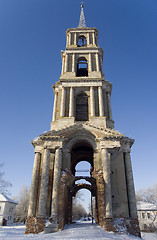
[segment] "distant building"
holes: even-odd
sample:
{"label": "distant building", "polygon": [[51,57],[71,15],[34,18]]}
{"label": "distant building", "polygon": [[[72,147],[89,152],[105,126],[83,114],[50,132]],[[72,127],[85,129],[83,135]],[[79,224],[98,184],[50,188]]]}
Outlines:
{"label": "distant building", "polygon": [[15,208],[17,204],[16,202],[7,197],[3,194],[0,194],[0,226],[9,225],[7,224],[12,224],[14,221]]}
{"label": "distant building", "polygon": [[157,206],[155,204],[147,203],[140,201],[138,202],[137,203],[137,210],[139,223],[140,229],[141,231],[152,232],[157,231]]}

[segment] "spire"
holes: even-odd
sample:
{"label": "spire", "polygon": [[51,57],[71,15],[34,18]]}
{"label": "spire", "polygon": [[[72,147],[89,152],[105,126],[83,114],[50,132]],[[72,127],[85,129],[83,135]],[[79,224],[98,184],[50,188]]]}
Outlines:
{"label": "spire", "polygon": [[83,1],[81,4],[81,11],[80,15],[79,26],[77,27],[83,28],[81,27],[86,27],[85,17],[83,8],[84,6],[83,5]]}

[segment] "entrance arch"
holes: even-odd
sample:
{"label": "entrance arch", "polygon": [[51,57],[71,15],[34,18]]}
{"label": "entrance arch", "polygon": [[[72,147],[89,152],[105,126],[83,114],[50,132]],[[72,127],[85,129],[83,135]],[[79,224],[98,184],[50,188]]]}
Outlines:
{"label": "entrance arch", "polygon": [[[96,198],[97,196],[96,179],[92,177],[92,173],[94,169],[94,163],[93,159],[94,149],[95,146],[90,143],[87,139],[88,138],[82,137],[82,140],[78,137],[79,140],[75,139],[75,142],[73,138],[73,144],[68,143],[70,149],[69,149],[71,156],[71,169],[70,167],[71,172],[74,177],[74,181],[73,182],[69,187],[68,200],[69,198],[68,205],[68,224],[72,223],[72,202],[73,197],[75,197],[77,192],[82,189],[86,189],[90,191],[91,193],[91,202],[93,196],[95,200],[95,202],[97,202]],[[81,162],[86,162],[90,164],[86,170],[88,171],[88,176],[84,176],[80,174],[77,177],[76,171],[76,167],[77,165],[83,163]],[[90,137],[88,136],[91,142],[92,142],[93,135]]]}

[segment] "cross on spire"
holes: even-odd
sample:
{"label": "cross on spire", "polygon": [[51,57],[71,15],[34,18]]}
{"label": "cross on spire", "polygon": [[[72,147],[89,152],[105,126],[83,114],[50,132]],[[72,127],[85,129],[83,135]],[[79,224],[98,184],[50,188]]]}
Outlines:
{"label": "cross on spire", "polygon": [[83,2],[81,2],[81,11],[80,15],[79,26],[77,26],[81,28],[82,27],[86,27],[85,17],[83,8],[84,6],[83,7]]}

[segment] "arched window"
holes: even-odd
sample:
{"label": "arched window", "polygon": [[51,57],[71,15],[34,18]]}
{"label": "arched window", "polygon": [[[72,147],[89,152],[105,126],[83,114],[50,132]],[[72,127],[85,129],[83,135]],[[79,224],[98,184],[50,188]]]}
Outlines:
{"label": "arched window", "polygon": [[77,62],[77,76],[79,77],[84,76],[88,76],[88,66],[87,61],[85,57],[81,57],[83,58],[79,58]]}
{"label": "arched window", "polygon": [[77,47],[78,46],[79,47],[83,47],[87,46],[87,41],[85,36],[79,36],[78,41]]}
{"label": "arched window", "polygon": [[82,93],[76,96],[76,121],[88,121],[88,97],[86,93]]}

